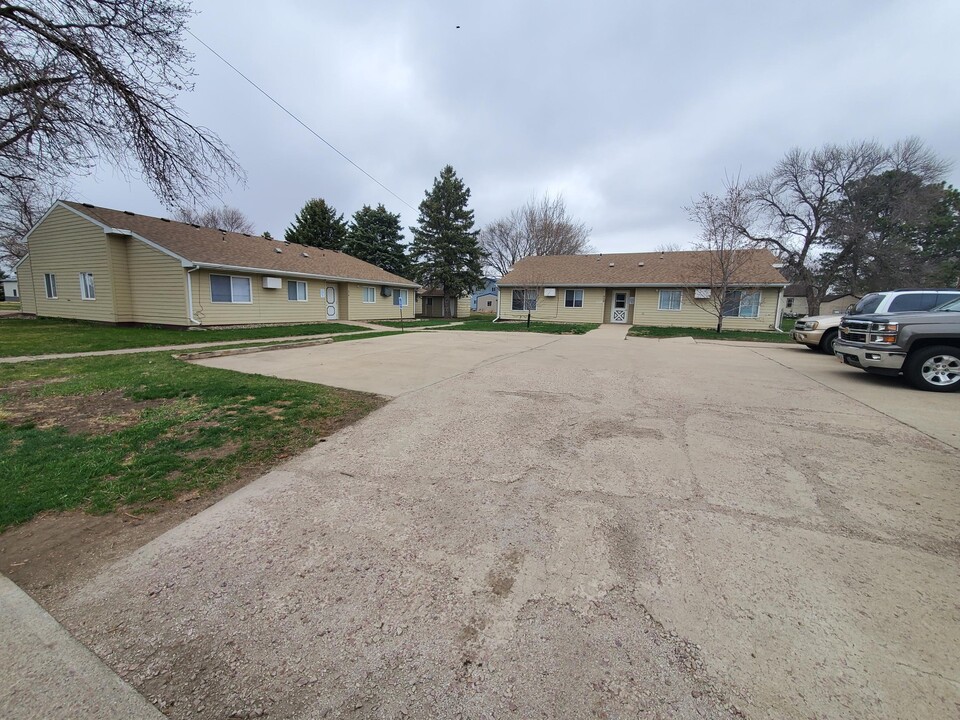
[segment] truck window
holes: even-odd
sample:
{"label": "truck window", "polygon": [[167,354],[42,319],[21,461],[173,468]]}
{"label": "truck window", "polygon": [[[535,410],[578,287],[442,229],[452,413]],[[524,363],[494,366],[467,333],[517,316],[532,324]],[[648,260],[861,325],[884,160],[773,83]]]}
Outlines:
{"label": "truck window", "polygon": [[951,303],[956,300],[960,299],[960,291],[956,292],[938,292],[937,297],[937,307],[939,310],[939,306],[943,305],[947,303]]}
{"label": "truck window", "polygon": [[871,293],[866,295],[860,300],[849,314],[853,315],[868,314],[875,312],[885,295],[881,293]]}
{"label": "truck window", "polygon": [[889,308],[889,312],[928,311],[937,305],[937,292],[925,292],[923,293],[911,293],[902,295],[893,299]]}

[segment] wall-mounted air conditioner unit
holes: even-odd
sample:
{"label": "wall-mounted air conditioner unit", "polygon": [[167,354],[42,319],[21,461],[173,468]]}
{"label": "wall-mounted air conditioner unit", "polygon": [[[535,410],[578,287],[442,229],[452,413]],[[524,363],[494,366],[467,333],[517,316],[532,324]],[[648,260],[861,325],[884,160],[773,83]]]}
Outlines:
{"label": "wall-mounted air conditioner unit", "polygon": [[392,295],[392,288],[385,286],[384,285],[381,289],[381,296],[384,297],[391,297]]}
{"label": "wall-mounted air conditioner unit", "polygon": [[696,288],[694,291],[694,299],[709,299],[711,296],[711,288]]}
{"label": "wall-mounted air conditioner unit", "polygon": [[544,288],[544,297],[556,297],[557,292],[556,288]]}
{"label": "wall-mounted air conditioner unit", "polygon": [[278,277],[272,277],[264,276],[262,279],[262,284],[263,288],[268,289],[282,289],[282,279]]}

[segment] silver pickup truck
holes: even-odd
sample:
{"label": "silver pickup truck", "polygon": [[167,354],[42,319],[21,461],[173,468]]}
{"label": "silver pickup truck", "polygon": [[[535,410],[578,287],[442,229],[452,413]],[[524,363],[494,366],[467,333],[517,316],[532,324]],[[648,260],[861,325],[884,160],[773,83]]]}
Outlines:
{"label": "silver pickup truck", "polygon": [[927,312],[847,316],[841,321],[839,338],[834,344],[835,355],[844,363],[875,374],[896,375],[902,373],[910,384],[919,389],[938,392],[951,392],[960,390],[960,300],[954,300]]}

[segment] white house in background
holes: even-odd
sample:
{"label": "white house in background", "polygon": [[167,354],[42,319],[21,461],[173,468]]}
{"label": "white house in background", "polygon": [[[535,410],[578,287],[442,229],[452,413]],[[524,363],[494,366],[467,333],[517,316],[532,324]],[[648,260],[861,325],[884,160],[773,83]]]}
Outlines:
{"label": "white house in background", "polygon": [[11,280],[3,280],[2,284],[5,300],[10,301],[20,301],[18,282],[15,278]]}

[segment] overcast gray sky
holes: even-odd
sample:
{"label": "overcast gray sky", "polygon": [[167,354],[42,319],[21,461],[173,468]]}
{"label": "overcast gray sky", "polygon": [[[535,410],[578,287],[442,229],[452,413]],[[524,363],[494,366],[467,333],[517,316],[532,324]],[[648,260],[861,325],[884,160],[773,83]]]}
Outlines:
{"label": "overcast gray sky", "polygon": [[[769,169],[788,148],[868,138],[888,143],[914,134],[955,165],[947,180],[960,185],[960,100],[956,80],[960,3],[955,0],[860,0],[648,2],[384,1],[343,2],[194,0],[193,31],[322,135],[415,208],[443,165],[450,162],[470,188],[478,226],[488,223],[536,194],[562,192],[572,213],[593,228],[592,243],[603,252],[650,250],[663,243],[688,244],[697,234],[682,208],[699,192],[720,190],[725,174],[751,175]],[[383,203],[410,226],[417,214],[337,156],[188,36],[197,74],[195,90],[180,99],[191,120],[215,130],[230,145],[248,174],[248,185],[234,187],[221,198],[251,216],[258,230],[280,236],[307,198],[323,197],[348,217],[364,204]],[[169,215],[138,178],[127,180],[106,168],[75,183],[79,200],[148,214]]]}

